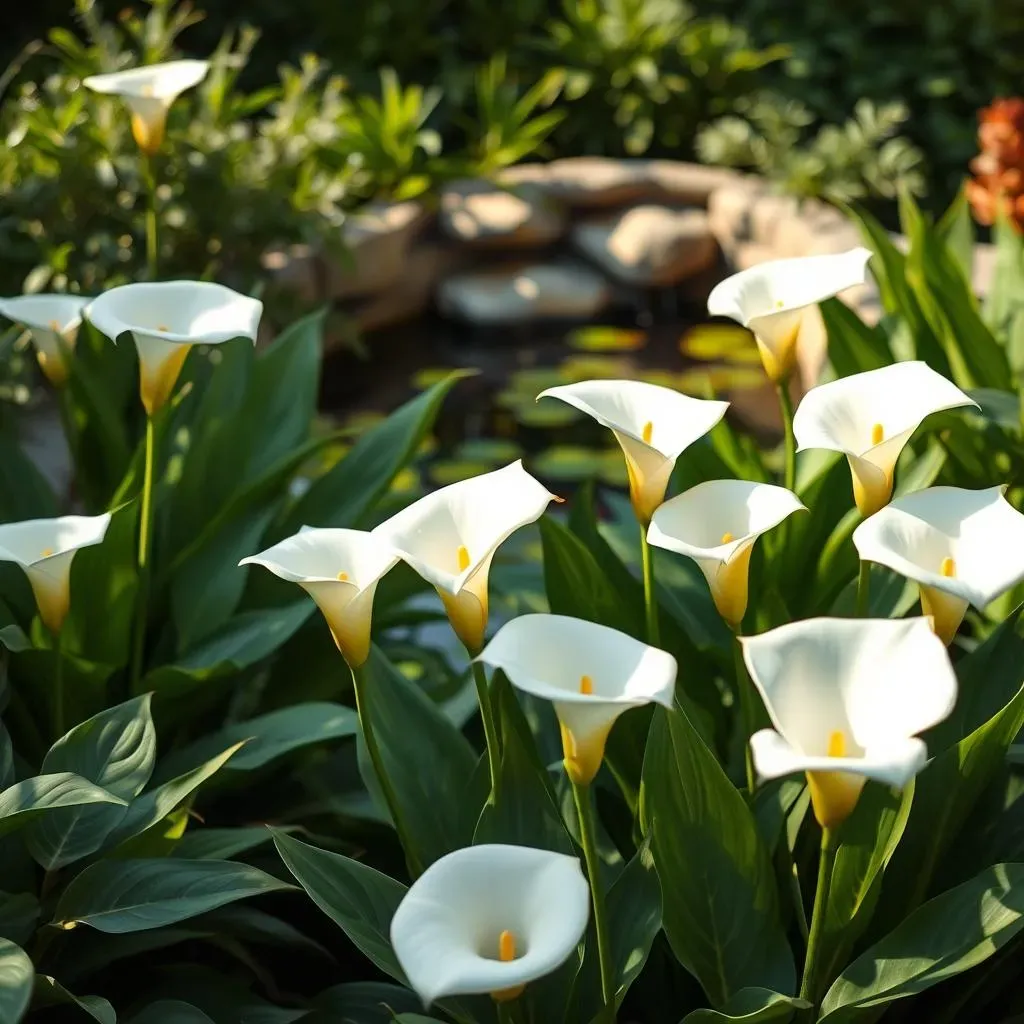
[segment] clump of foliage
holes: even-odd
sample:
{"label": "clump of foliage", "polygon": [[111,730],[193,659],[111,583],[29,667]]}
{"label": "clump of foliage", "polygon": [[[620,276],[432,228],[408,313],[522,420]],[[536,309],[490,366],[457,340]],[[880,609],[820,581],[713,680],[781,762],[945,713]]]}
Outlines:
{"label": "clump of foliage", "polygon": [[901,189],[917,195],[924,190],[923,153],[899,133],[907,121],[908,111],[899,101],[877,107],[868,100],[858,101],[852,118],[841,124],[815,128],[815,118],[809,109],[798,103],[785,101],[771,93],[736,104],[742,115],[725,116],[700,131],[696,144],[702,161],[752,170],[770,179],[788,194],[807,197],[820,196],[837,203],[877,196],[894,198]]}

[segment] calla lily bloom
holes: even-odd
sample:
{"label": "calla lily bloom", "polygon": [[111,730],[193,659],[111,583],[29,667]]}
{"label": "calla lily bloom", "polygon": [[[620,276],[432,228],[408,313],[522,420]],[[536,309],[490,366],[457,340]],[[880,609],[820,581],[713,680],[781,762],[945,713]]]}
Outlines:
{"label": "calla lily bloom", "polygon": [[164,137],[167,113],[179,95],[199,83],[207,75],[210,64],[201,60],[175,60],[117,72],[87,77],[82,84],[94,92],[121,97],[129,107],[133,136],[141,151],[147,155],[153,155],[159,150]]}
{"label": "calla lily bloom", "polygon": [[82,319],[82,312],[89,300],[79,296],[64,294],[30,294],[0,300],[0,314],[28,330],[35,346],[40,367],[54,386],[62,386],[68,377],[64,350],[73,348]]}
{"label": "calla lily bloom", "polygon": [[378,582],[398,561],[397,553],[374,533],[351,529],[303,527],[299,532],[258,554],[242,559],[239,565],[253,564],[262,566],[284,580],[299,584],[313,599],[326,619],[339,650],[351,667],[358,668],[366,661],[370,649],[373,599]]}
{"label": "calla lily bloom", "polygon": [[516,998],[526,985],[555,971],[574,953],[585,931],[589,916],[589,888],[577,858],[547,851],[512,845],[480,845],[455,851],[434,862],[409,888],[395,912],[390,929],[391,944],[410,985],[428,1006],[441,997],[489,993],[498,1001]]}
{"label": "calla lily bloom", "polygon": [[255,342],[263,307],[261,302],[214,283],[190,281],[134,283],[109,290],[91,302],[84,314],[102,333],[115,342],[127,332],[133,337],[139,355],[141,399],[147,412],[151,416],[167,402],[189,351],[194,344],[214,345],[242,337]]}
{"label": "calla lily bloom", "polygon": [[516,461],[504,468],[444,487],[427,495],[379,526],[376,531],[396,549],[400,557],[437,589],[456,634],[470,653],[475,654],[482,650],[488,617],[488,578],[492,559],[498,547],[516,530],[539,519],[554,496]]}
{"label": "calla lily bloom", "polygon": [[817,304],[847,289],[864,283],[870,251],[859,247],[843,253],[766,261],[726,278],[712,290],[708,300],[708,312],[715,316],[725,316],[737,321],[754,333],[766,373],[776,383],[787,379],[796,363],[798,338],[808,310]]}
{"label": "calla lily bloom", "polygon": [[565,768],[571,780],[578,785],[589,785],[600,768],[608,735],[616,719],[628,709],[655,702],[671,709],[677,668],[675,659],[665,651],[650,646],[612,628],[575,618],[550,614],[526,614],[512,620],[499,629],[478,659],[505,673],[516,688],[552,702],[561,726]]}
{"label": "calla lily bloom", "polygon": [[780,486],[741,480],[726,479],[707,481],[667,501],[656,510],[648,532],[648,540],[651,545],[680,553],[694,559],[707,578],[717,610],[734,630],[738,629],[747,608],[749,563],[754,544],[760,535],[776,526],[792,513],[805,508],[794,493]]}
{"label": "calla lily bloom", "polygon": [[976,403],[951,382],[920,361],[907,361],[849,376],[815,387],[804,396],[794,416],[794,432],[799,450],[818,448],[841,452],[846,455],[851,469],[855,501],[862,515],[870,516],[886,505],[891,497],[895,465],[904,447],[921,422],[934,412]]}
{"label": "calla lily bloom", "polygon": [[42,621],[54,633],[60,633],[70,605],[70,571],[75,554],[81,548],[101,543],[109,526],[110,513],[94,517],[73,516],[25,521],[0,525],[0,560],[15,562],[22,567],[31,585]]}
{"label": "calla lily bloom", "polygon": [[680,454],[719,422],[728,408],[727,402],[696,399],[662,386],[631,380],[594,380],[547,389],[538,395],[538,400],[547,397],[557,398],[588,415],[612,431],[623,450],[627,466],[632,503],[638,519],[645,525],[649,523],[654,511],[663,502],[671,473]]}
{"label": "calla lily bloom", "polygon": [[879,563],[918,583],[923,614],[932,617],[937,635],[947,644],[952,641],[969,604],[980,610],[1024,578],[1024,518],[1003,496],[1003,486],[976,491],[941,485],[900,497],[858,526],[852,537],[862,560]]}
{"label": "calla lily bloom", "polygon": [[757,731],[750,740],[754,766],[761,781],[805,771],[816,818],[824,828],[836,828],[852,812],[867,778],[901,789],[926,764],[926,745],[917,735],[948,716],[956,702],[957,682],[946,650],[925,618],[890,620],[819,618],[788,624],[757,636],[741,638],[745,662],[775,728]]}

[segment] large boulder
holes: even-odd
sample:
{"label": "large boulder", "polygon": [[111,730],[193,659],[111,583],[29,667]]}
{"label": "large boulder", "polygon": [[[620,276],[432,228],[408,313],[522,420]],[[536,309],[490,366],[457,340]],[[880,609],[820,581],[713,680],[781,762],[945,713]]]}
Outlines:
{"label": "large boulder", "polygon": [[438,222],[443,232],[453,239],[473,248],[525,248],[546,246],[562,237],[566,227],[566,218],[563,206],[536,186],[529,183],[503,188],[482,179],[471,179],[453,183],[442,191]]}

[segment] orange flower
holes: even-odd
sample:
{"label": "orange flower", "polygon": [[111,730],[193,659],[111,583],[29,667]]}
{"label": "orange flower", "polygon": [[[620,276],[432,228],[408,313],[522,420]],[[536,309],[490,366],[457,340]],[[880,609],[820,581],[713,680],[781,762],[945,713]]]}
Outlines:
{"label": "orange flower", "polygon": [[977,220],[984,224],[993,224],[1000,208],[1018,230],[1024,229],[1024,98],[999,99],[979,112],[979,129],[978,136],[981,153],[969,164],[975,177],[966,184],[965,194]]}

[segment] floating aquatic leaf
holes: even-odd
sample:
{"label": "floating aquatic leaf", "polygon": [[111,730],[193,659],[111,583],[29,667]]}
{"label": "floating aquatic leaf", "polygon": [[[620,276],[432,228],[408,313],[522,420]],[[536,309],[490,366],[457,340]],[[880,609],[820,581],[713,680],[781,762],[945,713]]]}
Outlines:
{"label": "floating aquatic leaf", "polygon": [[603,453],[589,448],[571,445],[559,445],[548,449],[532,460],[532,466],[537,475],[545,479],[565,481],[581,481],[598,476],[601,471],[603,463]]}
{"label": "floating aquatic leaf", "polygon": [[620,328],[611,326],[589,326],[572,330],[567,337],[568,344],[575,349],[592,352],[607,352],[634,351],[644,347],[647,340],[645,332],[641,330]]}

